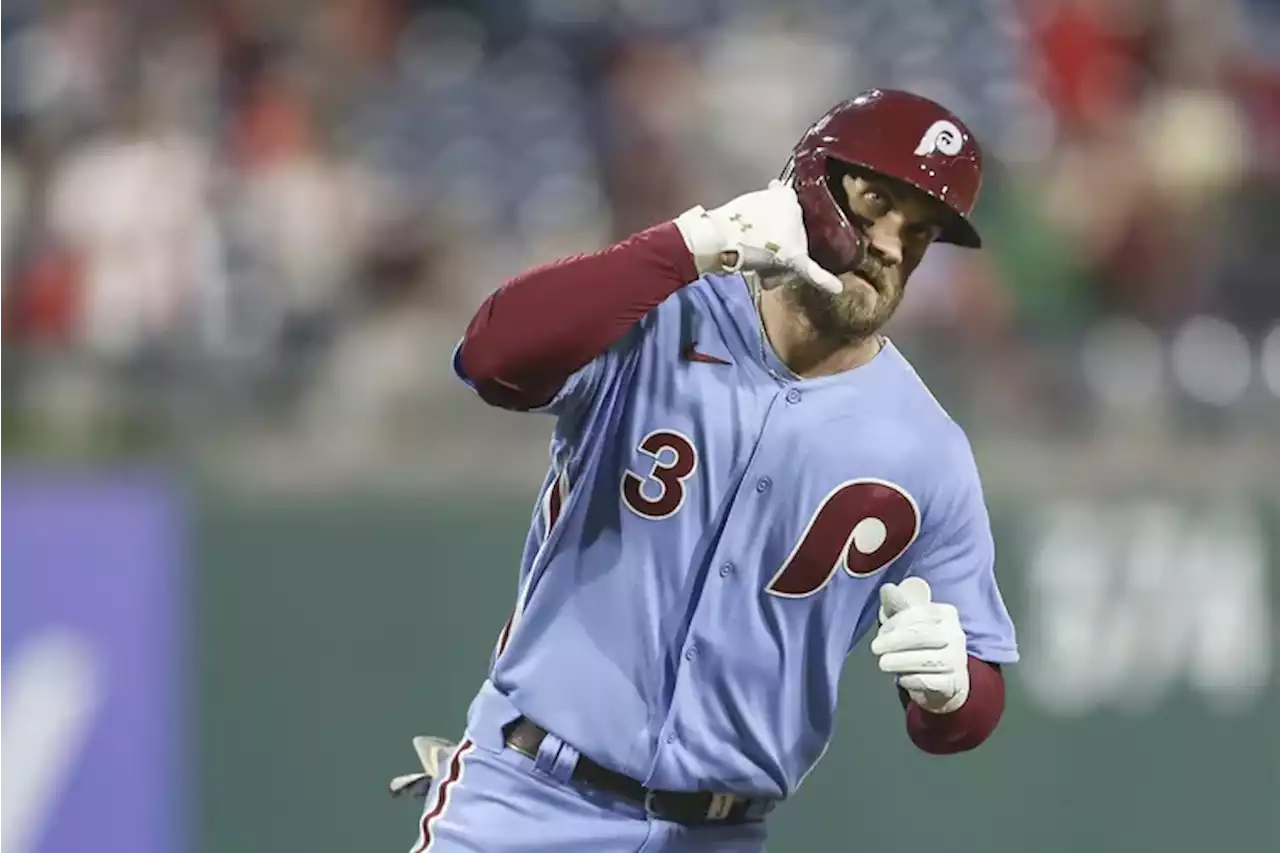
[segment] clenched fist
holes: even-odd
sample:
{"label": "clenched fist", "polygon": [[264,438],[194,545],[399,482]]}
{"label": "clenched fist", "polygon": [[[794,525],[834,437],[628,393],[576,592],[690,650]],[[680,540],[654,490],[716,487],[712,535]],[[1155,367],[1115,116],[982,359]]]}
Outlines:
{"label": "clenched fist", "polygon": [[957,610],[953,605],[931,601],[931,588],[923,578],[909,577],[900,584],[886,583],[881,589],[880,627],[870,649],[878,658],[881,671],[895,674],[899,685],[925,710],[940,714],[953,712],[963,705],[969,694],[967,643]]}
{"label": "clenched fist", "polygon": [[802,212],[794,189],[774,179],[767,189],[745,194],[719,208],[708,211],[698,205],[673,220],[694,258],[699,273],[789,269],[820,289],[833,293],[841,293],[843,286],[839,279],[810,258]]}

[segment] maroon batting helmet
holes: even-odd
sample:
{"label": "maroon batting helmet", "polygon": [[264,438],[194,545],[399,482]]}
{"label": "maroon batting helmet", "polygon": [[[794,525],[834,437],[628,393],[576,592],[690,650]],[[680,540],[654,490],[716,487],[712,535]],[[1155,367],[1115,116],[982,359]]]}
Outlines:
{"label": "maroon batting helmet", "polygon": [[981,239],[969,219],[979,193],[982,176],[981,149],[970,131],[954,114],[931,100],[904,91],[872,89],[831,109],[802,135],[782,176],[796,191],[803,214],[812,259],[836,274],[856,267],[862,242],[829,183],[831,161],[870,170],[912,185],[945,204],[951,213],[938,239],[965,247],[981,247]]}

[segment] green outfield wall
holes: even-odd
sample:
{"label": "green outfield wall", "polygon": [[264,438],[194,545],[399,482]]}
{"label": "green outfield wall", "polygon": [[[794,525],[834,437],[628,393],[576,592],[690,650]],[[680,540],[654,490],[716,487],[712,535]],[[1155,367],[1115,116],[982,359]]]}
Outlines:
{"label": "green outfield wall", "polygon": [[[906,740],[897,699],[862,646],[846,671],[839,728],[828,755],[774,820],[770,851],[1053,853],[1144,851],[1191,853],[1280,850],[1280,694],[1277,688],[1277,592],[1280,588],[1280,510],[1271,503],[1171,502],[1141,497],[1106,503],[1031,503],[992,495],[1001,582],[1018,626],[1026,662],[1010,671],[1008,712],[995,738],[973,754],[944,758],[921,755]],[[514,596],[515,567],[529,516],[526,500],[370,498],[282,503],[208,493],[196,500],[196,644],[197,820],[200,851],[406,852],[414,838],[418,804],[387,799],[386,779],[413,768],[409,740],[414,733],[457,734]]]}

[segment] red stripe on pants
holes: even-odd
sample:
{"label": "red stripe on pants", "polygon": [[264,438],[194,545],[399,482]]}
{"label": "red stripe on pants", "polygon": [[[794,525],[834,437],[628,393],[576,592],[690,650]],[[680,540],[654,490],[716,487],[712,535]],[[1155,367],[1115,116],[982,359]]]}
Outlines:
{"label": "red stripe on pants", "polygon": [[424,812],[420,825],[420,836],[410,853],[425,853],[431,845],[431,829],[434,822],[443,816],[448,804],[450,792],[454,785],[461,780],[463,772],[462,758],[474,749],[474,743],[465,738],[458,746],[450,760],[447,773],[438,786],[436,792],[435,803]]}

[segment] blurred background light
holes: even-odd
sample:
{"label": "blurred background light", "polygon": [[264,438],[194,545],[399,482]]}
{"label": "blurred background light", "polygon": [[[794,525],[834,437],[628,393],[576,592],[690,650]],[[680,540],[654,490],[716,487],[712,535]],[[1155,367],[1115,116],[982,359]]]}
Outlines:
{"label": "blurred background light", "polygon": [[1241,400],[1249,386],[1252,364],[1251,355],[1246,339],[1234,326],[1220,319],[1211,317],[1197,317],[1190,319],[1177,334],[1172,345],[1172,361],[1174,374],[1188,395],[1201,402],[1219,406],[1228,406]]}

